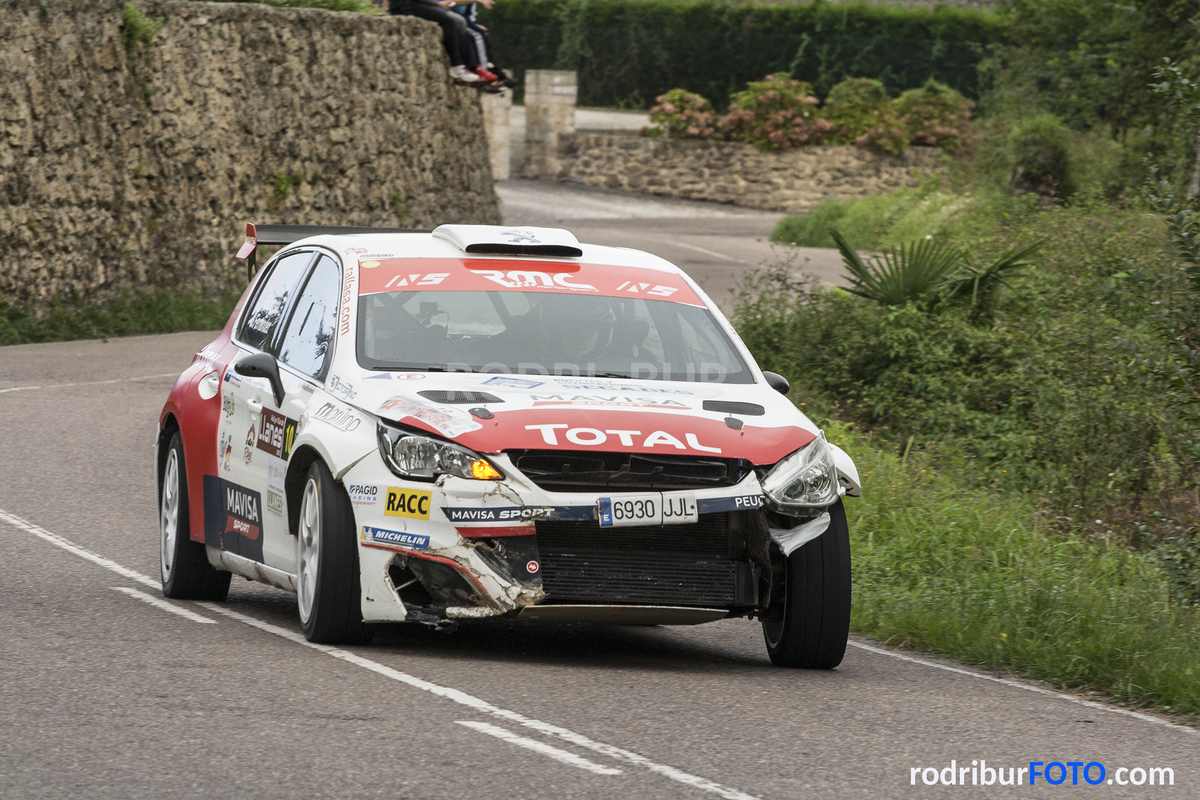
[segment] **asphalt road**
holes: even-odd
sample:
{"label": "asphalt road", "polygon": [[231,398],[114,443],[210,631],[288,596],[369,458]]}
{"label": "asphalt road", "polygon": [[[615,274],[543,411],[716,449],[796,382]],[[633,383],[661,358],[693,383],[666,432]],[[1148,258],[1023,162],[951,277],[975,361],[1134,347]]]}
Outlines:
{"label": "asphalt road", "polygon": [[[386,629],[369,648],[324,648],[303,642],[292,595],[235,578],[228,602],[219,606],[163,600],[157,588],[157,528],[151,451],[158,412],[175,376],[212,334],[186,334],[0,348],[0,728],[0,798],[588,798],[663,797],[702,798],[985,797],[1015,792],[998,786],[912,787],[912,768],[969,765],[973,759],[1014,769],[1034,761],[1100,761],[1111,779],[1118,767],[1171,767],[1175,785],[1150,788],[1101,783],[1091,794],[1109,797],[1195,797],[1200,779],[1200,738],[1195,731],[1046,693],[1035,684],[998,681],[930,659],[914,660],[856,640],[841,667],[829,672],[789,671],[770,666],[757,624],[738,619],[689,628],[475,622],[447,635],[399,626]],[[1079,793],[1065,786],[1027,788],[1022,794]]]}
{"label": "asphalt road", "polygon": [[794,280],[803,277],[822,284],[843,283],[844,267],[836,250],[770,243],[769,235],[782,214],[713,203],[650,197],[568,184],[515,179],[497,183],[505,223],[567,228],[581,241],[597,244],[635,248],[660,256],[683,268],[727,314],[732,312],[738,288],[744,287],[746,279],[760,272],[784,272]]}
{"label": "asphalt road", "polygon": [[[965,785],[927,787],[911,770],[970,766],[974,759],[1016,770],[1033,762],[1100,762],[1108,772],[1098,786],[1024,786],[1021,794],[1088,794],[1115,798],[1196,796],[1200,785],[1200,735],[1194,730],[912,653],[898,653],[856,638],[840,668],[828,672],[784,671],[769,664],[758,624],[740,619],[683,628],[467,621],[452,635],[399,625],[384,629],[371,647],[327,648],[304,643],[292,595],[236,578],[226,604],[164,601],[158,588],[157,522],[152,447],[157,416],[174,378],[213,334],[187,334],[0,348],[0,739],[0,798],[489,798],[920,798],[1010,796],[1016,788]],[[714,295],[771,257],[766,238],[774,215],[516,182],[499,187],[510,223],[566,224],[583,239],[648,249],[683,265]],[[1119,786],[1117,768],[1171,767],[1174,786]]]}

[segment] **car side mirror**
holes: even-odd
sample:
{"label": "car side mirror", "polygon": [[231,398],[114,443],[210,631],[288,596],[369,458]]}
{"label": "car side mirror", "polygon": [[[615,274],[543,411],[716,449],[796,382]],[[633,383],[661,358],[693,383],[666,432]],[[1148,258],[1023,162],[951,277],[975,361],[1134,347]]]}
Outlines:
{"label": "car side mirror", "polygon": [[782,394],[786,395],[790,389],[790,385],[787,379],[782,376],[774,372],[764,371],[763,375],[766,381],[769,386]]}
{"label": "car side mirror", "polygon": [[257,353],[239,360],[234,367],[234,371],[240,375],[252,378],[264,378],[270,383],[276,406],[281,407],[285,393],[276,359],[268,353]]}

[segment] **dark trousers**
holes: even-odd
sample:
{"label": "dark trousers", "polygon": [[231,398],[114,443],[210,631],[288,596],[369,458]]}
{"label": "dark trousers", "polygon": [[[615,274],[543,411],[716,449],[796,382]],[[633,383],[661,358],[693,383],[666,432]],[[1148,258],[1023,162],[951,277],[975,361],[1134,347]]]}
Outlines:
{"label": "dark trousers", "polygon": [[491,60],[490,55],[490,44],[485,33],[472,20],[467,20],[467,29],[464,34],[460,36],[460,51],[464,58],[465,64],[468,68],[473,70],[476,66],[487,67]]}
{"label": "dark trousers", "polygon": [[391,0],[389,7],[389,15],[410,15],[433,21],[439,24],[442,29],[443,45],[447,52],[452,66],[458,66],[463,64],[459,43],[459,38],[466,28],[466,21],[461,15],[419,2],[419,0],[398,0]]}

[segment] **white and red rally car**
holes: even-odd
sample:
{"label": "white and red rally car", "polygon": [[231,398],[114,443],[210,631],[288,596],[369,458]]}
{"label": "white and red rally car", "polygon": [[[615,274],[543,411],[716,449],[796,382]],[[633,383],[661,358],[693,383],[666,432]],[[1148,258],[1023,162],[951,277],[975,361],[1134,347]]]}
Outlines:
{"label": "white and red rally car", "polygon": [[724,316],[686,274],[660,258],[628,249],[583,245],[564,230],[446,224],[431,232],[251,225],[240,257],[252,259],[257,244],[286,244],[256,275],[220,336],[200,352],[177,382],[161,413],[157,448],[163,588],[167,597],[224,600],[233,573],[296,592],[303,631],[311,641],[369,642],[373,623],[410,621],[448,628],[457,620],[492,617],[627,624],[691,624],[731,617],[761,618],[770,658],[781,665],[831,669],[843,659],[850,614],[850,551],[841,495],[860,493],[853,462],[786,398],[787,380],[759,369]]}

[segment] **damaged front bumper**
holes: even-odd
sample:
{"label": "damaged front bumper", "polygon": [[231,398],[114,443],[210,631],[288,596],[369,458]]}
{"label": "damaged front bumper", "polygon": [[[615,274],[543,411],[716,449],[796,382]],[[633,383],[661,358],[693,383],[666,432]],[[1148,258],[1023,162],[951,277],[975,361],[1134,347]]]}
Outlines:
{"label": "damaged front bumper", "polygon": [[730,616],[754,616],[766,606],[771,595],[772,555],[787,554],[824,532],[830,516],[815,509],[813,518],[793,519],[764,513],[764,496],[756,474],[751,471],[737,485],[663,491],[667,499],[694,498],[695,519],[681,524],[600,527],[601,498],[621,496],[621,490],[547,491],[523,476],[504,455],[491,457],[508,477],[502,481],[480,481],[444,476],[432,483],[395,478],[378,457],[367,457],[341,477],[353,505],[359,549],[363,619],[368,622],[415,621],[441,627],[456,620],[506,615],[527,619],[645,624],[692,624]]}

